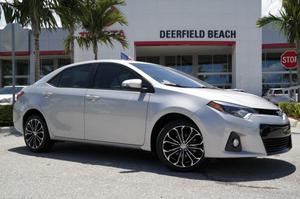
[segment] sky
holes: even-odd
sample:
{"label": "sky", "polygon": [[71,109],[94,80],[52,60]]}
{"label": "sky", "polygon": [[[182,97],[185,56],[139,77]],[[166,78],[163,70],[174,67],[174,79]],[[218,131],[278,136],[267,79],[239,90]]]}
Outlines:
{"label": "sky", "polygon": [[[268,14],[269,13],[275,14],[276,15],[281,7],[282,1],[283,0],[262,0],[262,16],[264,16]],[[3,13],[2,13],[0,21],[0,29],[3,29],[5,25],[5,21],[3,15]],[[0,2],[2,2],[5,0],[0,0]]]}

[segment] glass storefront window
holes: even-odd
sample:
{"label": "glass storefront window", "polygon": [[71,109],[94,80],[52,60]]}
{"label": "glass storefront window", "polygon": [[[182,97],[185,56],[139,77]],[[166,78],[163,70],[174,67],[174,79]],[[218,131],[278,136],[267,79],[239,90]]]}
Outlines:
{"label": "glass storefront window", "polygon": [[19,75],[29,75],[29,64],[28,60],[17,60],[16,74]]}
{"label": "glass storefront window", "polygon": [[198,58],[198,78],[220,88],[231,88],[232,82],[232,59],[231,55],[225,55],[199,55]]}
{"label": "glass storefront window", "polygon": [[58,67],[66,66],[67,65],[71,64],[71,60],[69,59],[59,59],[58,62]]}
{"label": "glass storefront window", "polygon": [[193,72],[193,56],[189,55],[184,55],[182,56],[165,56],[165,65],[169,67],[171,67],[175,69],[188,74],[192,74]]}
{"label": "glass storefront window", "polygon": [[140,56],[135,59],[138,61],[147,62],[156,64],[160,64],[160,57],[158,56]]}
{"label": "glass storefront window", "polygon": [[286,69],[282,66],[280,61],[282,53],[264,53],[262,56],[262,67],[263,89],[263,93],[265,93],[268,89],[273,88],[279,88],[288,87],[292,86],[297,85],[297,73],[296,69],[290,70]]}
{"label": "glass storefront window", "polygon": [[42,59],[41,62],[41,75],[44,76],[48,74],[54,70],[54,66],[53,59]]}

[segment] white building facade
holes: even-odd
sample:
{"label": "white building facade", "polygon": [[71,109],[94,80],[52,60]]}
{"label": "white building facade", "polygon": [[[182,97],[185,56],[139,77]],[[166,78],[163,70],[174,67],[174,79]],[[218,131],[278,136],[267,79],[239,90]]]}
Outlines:
{"label": "white building facade", "polygon": [[[118,27],[113,27],[114,30],[123,30],[129,42],[129,49],[123,49],[120,45],[116,43],[113,48],[103,45],[100,46],[99,57],[102,59],[120,59],[120,52],[123,52],[137,60],[152,62],[176,68],[193,75],[214,85],[224,88],[239,88],[258,95],[262,94],[262,30],[256,27],[256,22],[261,16],[261,0],[228,0],[224,1],[216,0],[190,0],[186,1],[176,0],[126,0],[127,5],[121,9],[128,20],[128,26]],[[81,49],[76,45],[75,52],[75,61],[81,61],[93,59],[93,54],[92,50]]]}
{"label": "white building facade", "polygon": [[[120,59],[122,52],[136,60],[151,62],[175,68],[190,74],[213,85],[223,88],[238,88],[254,94],[260,95],[270,88],[287,87],[297,85],[297,70],[286,70],[280,63],[280,56],[287,50],[294,49],[293,45],[288,44],[286,39],[274,26],[268,26],[261,29],[256,27],[256,22],[261,16],[261,0],[189,0],[185,1],[177,0],[126,0],[127,5],[121,8],[128,21],[128,26],[115,26],[110,30],[122,30],[127,38],[129,45],[128,49],[124,49],[116,42],[113,47],[99,44],[99,59]],[[68,33],[62,29],[51,31],[43,29],[40,39],[41,59],[41,66],[42,76],[64,65],[71,63],[70,55],[64,52],[63,42]],[[16,26],[16,60],[16,82],[21,85],[33,83],[34,75],[33,50],[33,41],[31,32]],[[7,26],[4,30],[0,30],[0,87],[10,85],[12,81],[11,42],[11,27]],[[89,60],[94,58],[92,49],[80,49],[75,41],[75,62]],[[77,30],[78,35],[85,30]]]}

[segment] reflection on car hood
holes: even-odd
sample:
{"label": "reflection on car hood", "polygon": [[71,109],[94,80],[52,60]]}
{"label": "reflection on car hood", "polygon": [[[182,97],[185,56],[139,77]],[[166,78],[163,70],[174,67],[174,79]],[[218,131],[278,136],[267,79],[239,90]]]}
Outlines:
{"label": "reflection on car hood", "polygon": [[185,92],[189,92],[187,93],[206,99],[210,101],[212,100],[216,101],[220,101],[232,103],[253,108],[266,109],[279,109],[278,107],[266,100],[261,97],[252,94],[241,92],[227,90],[217,89],[207,89],[201,88],[203,89],[185,89],[184,93]]}

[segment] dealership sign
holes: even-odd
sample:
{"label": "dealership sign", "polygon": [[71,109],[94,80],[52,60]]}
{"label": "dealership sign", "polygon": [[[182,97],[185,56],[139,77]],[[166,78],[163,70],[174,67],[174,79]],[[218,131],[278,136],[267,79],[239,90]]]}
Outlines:
{"label": "dealership sign", "polygon": [[282,66],[288,69],[295,69],[293,68],[297,67],[297,52],[293,50],[287,50],[289,51],[285,51],[281,56],[281,62]]}
{"label": "dealership sign", "polygon": [[193,39],[196,38],[200,39],[198,38],[226,39],[235,39],[237,35],[236,32],[236,30],[160,30],[160,38],[162,39],[169,38],[173,39],[184,38],[189,38]]}

